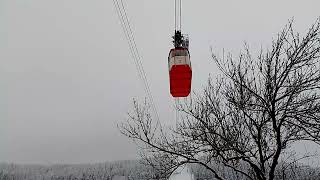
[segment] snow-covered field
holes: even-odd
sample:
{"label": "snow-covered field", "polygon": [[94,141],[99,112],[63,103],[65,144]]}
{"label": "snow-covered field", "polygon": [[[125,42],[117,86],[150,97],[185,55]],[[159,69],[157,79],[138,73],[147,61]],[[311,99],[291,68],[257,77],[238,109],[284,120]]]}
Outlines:
{"label": "snow-covered field", "polygon": [[180,168],[179,168],[173,173],[169,179],[170,180],[194,180],[193,174],[192,176],[190,169],[188,168],[190,167],[185,166]]}
{"label": "snow-covered field", "polygon": [[[64,165],[21,165],[0,163],[0,180],[67,180],[102,180],[106,179],[119,180],[126,180],[130,179],[135,180],[149,180],[156,176],[155,172],[152,168],[144,166],[137,161],[134,160],[130,161],[122,161],[93,164]],[[168,180],[195,180],[195,179],[191,172],[191,166],[187,165],[177,169],[171,176]]]}

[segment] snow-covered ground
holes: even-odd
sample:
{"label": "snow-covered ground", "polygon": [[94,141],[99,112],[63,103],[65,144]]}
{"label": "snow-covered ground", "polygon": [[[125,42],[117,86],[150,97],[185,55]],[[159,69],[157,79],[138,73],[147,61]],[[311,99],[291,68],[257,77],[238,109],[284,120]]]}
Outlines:
{"label": "snow-covered ground", "polygon": [[188,166],[184,166],[184,167],[179,168],[170,176],[169,180],[194,180],[194,178],[192,174],[191,173],[190,168],[189,170]]}

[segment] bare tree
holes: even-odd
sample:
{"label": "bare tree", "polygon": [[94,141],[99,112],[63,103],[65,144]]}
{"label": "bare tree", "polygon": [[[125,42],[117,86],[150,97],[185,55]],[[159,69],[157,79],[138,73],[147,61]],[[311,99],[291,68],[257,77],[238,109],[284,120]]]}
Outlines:
{"label": "bare tree", "polygon": [[143,158],[145,162],[166,175],[170,175],[177,167],[187,163],[193,163],[201,165],[211,172],[216,179],[229,179],[231,171],[233,179],[247,179],[272,180],[276,178],[279,161],[292,144],[299,141],[311,141],[320,144],[320,64],[320,20],[319,18],[302,38],[293,29],[291,20],[273,41],[271,50],[261,51],[257,57],[252,57],[247,46],[237,59],[230,54],[221,58],[213,54],[212,56],[222,73],[220,77],[215,81],[210,78],[202,94],[195,94],[189,101],[178,107],[179,111],[183,112],[183,116],[177,126],[169,130],[162,128],[159,122],[154,121],[150,113],[148,103],[139,104],[134,100],[134,110],[125,124],[120,125],[121,132],[138,143],[143,149]]}

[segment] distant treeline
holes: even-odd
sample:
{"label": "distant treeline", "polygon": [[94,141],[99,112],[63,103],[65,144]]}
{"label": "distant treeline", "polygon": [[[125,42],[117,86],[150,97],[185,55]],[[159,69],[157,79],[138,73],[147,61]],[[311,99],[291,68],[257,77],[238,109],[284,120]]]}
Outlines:
{"label": "distant treeline", "polygon": [[[121,161],[91,164],[67,165],[26,165],[8,164],[4,163],[0,164],[0,180],[160,180],[159,176],[156,171],[149,167],[142,164],[137,160],[127,160],[125,161]],[[279,180],[320,180],[320,169],[300,164],[295,165],[285,169],[281,168],[277,170],[277,174],[276,179]],[[191,165],[191,170],[194,176],[195,180],[210,180],[215,179],[212,173],[198,165]],[[221,170],[219,171],[224,173],[225,177],[229,177],[229,179],[236,180],[238,179],[245,180],[246,178],[240,174],[232,174],[230,170],[221,168],[217,165],[214,165]]]}
{"label": "distant treeline", "polygon": [[[152,169],[145,166],[139,163],[139,161],[129,160],[124,161],[110,162],[103,163],[93,164],[66,165],[28,165],[6,164],[0,164],[0,180],[112,180],[116,179],[139,180],[146,180],[155,179],[156,173]],[[127,177],[125,178],[118,178],[120,177]]]}

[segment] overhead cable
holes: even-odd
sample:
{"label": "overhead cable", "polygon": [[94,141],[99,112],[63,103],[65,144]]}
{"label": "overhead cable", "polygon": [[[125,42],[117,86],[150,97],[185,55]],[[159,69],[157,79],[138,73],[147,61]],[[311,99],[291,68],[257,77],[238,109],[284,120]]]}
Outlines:
{"label": "overhead cable", "polygon": [[114,5],[116,9],[121,25],[128,43],[130,52],[136,66],[137,72],[138,70],[138,75],[140,79],[143,84],[145,92],[146,93],[152,108],[154,112],[154,114],[158,121],[159,123],[159,115],[153,99],[153,98],[148,82],[146,73],[144,70],[142,63],[142,58],[138,50],[137,45],[135,41],[134,34],[131,28],[130,22],[123,2],[122,0],[113,0]]}

